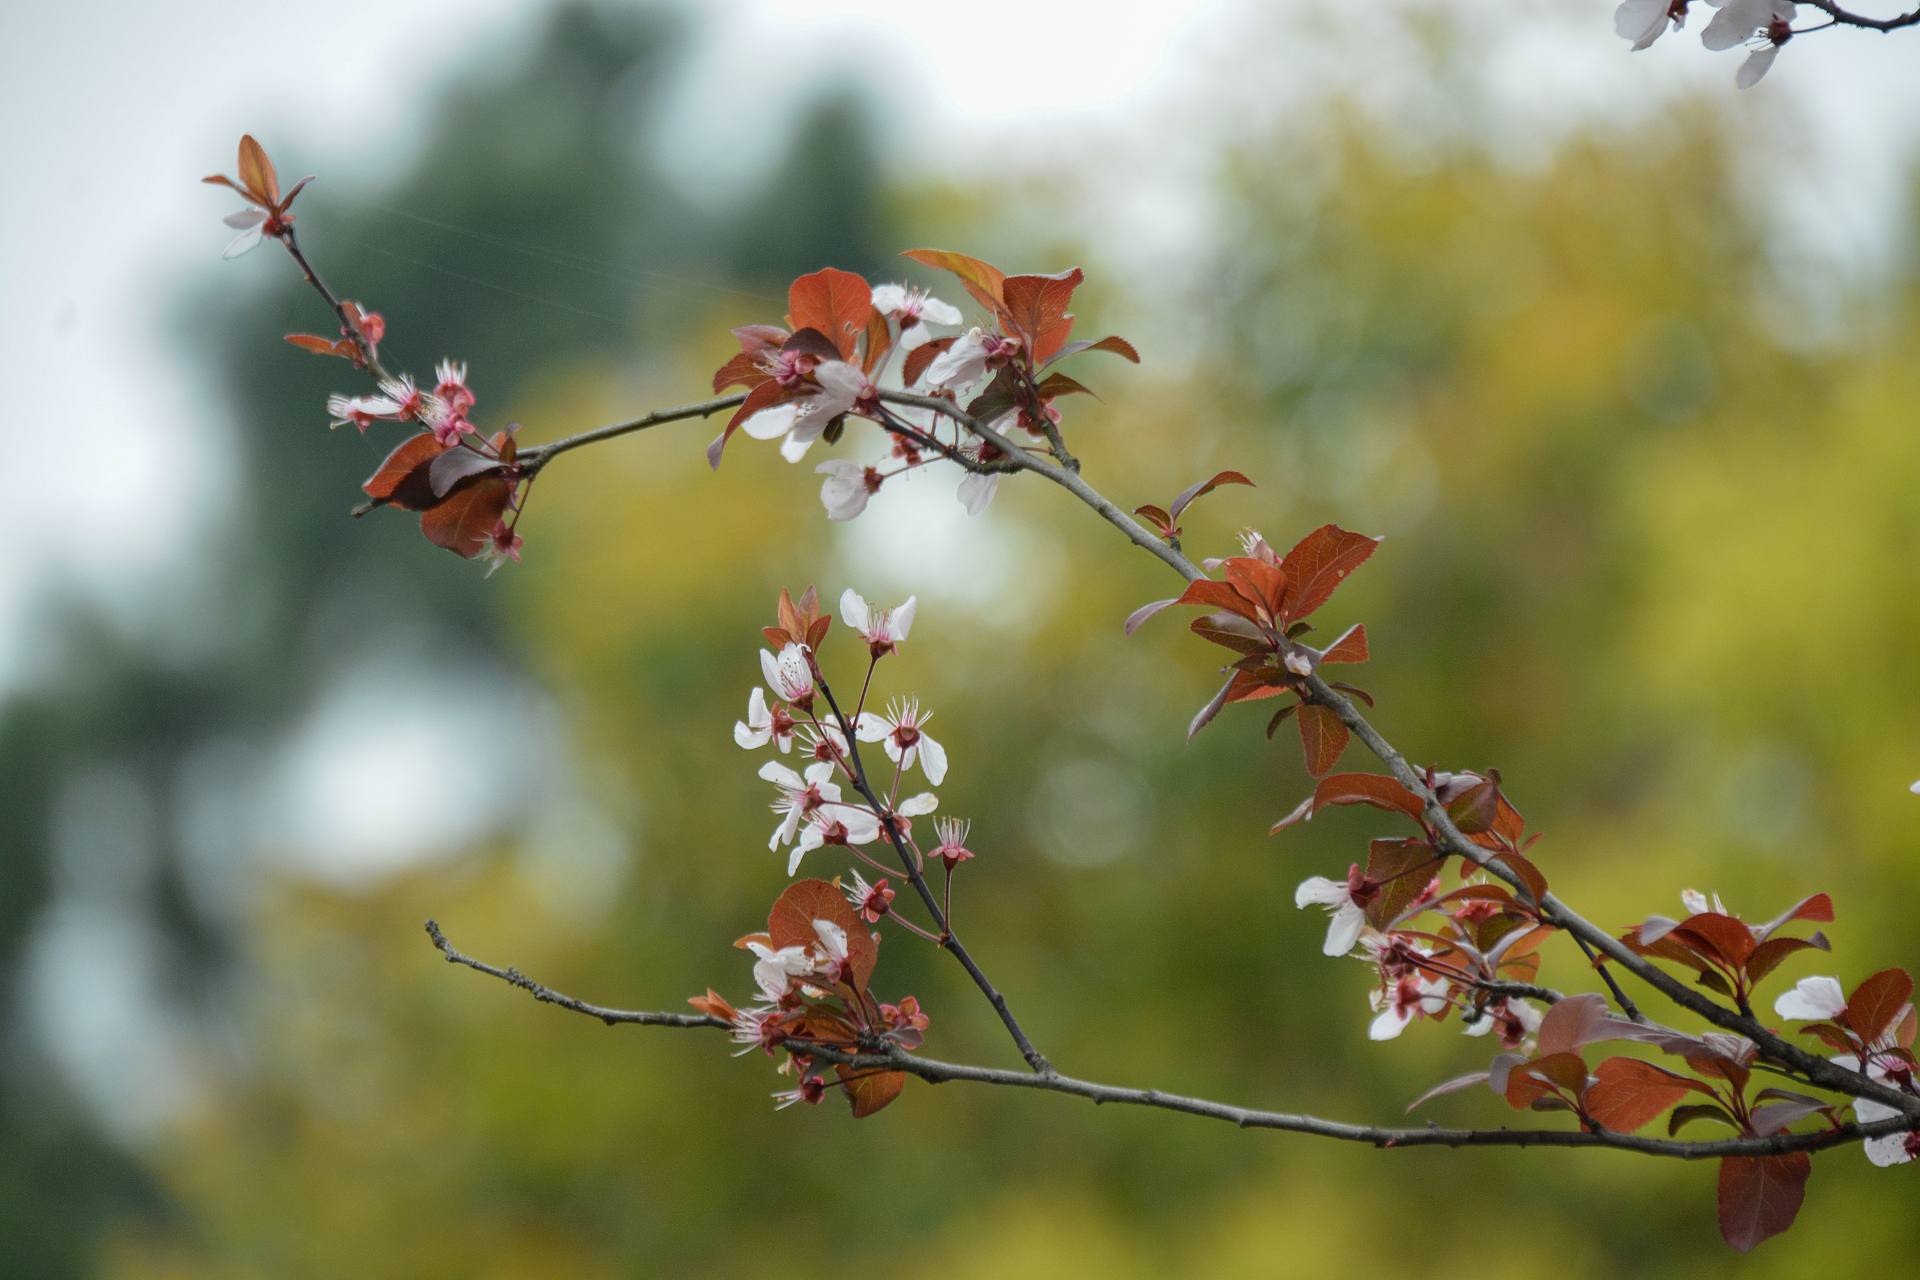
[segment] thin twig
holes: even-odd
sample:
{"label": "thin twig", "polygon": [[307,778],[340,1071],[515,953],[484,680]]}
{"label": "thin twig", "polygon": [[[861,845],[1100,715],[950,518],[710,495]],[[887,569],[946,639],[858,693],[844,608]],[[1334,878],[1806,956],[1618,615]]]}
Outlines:
{"label": "thin twig", "polygon": [[895,851],[903,869],[940,932],[937,942],[957,959],[998,1014],[1025,1061],[1034,1072],[1047,1076],[1055,1071],[1048,1060],[1035,1048],[1004,998],[951,929],[950,922],[933,891],[894,826],[892,810],[880,801],[867,777],[859,752],[855,726],[845,715],[815,663],[814,678],[840,726],[846,743],[847,766],[855,788],[880,817],[882,832]]}
{"label": "thin twig", "polygon": [[729,1024],[719,1019],[701,1014],[631,1011],[598,1006],[558,992],[528,977],[516,968],[500,968],[466,955],[453,947],[435,921],[430,919],[425,922],[425,930],[435,946],[448,962],[467,967],[527,991],[537,1000],[597,1019],[606,1025],[629,1024],[658,1026],[727,1028]]}

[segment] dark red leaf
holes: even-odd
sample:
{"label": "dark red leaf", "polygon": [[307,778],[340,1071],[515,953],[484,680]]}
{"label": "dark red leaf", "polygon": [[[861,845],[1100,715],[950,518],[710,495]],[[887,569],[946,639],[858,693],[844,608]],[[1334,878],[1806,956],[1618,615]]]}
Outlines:
{"label": "dark red leaf", "polygon": [[432,543],[471,559],[484,549],[488,538],[505,513],[511,497],[512,485],[500,476],[485,476],[461,487],[421,515],[422,532]]}
{"label": "dark red leaf", "polygon": [[1342,773],[1326,777],[1319,782],[1313,794],[1311,815],[1322,808],[1335,805],[1363,804],[1400,813],[1418,819],[1425,809],[1422,800],[1397,780],[1389,776],[1364,773]]}
{"label": "dark red leaf", "polygon": [[1441,865],[1431,846],[1422,840],[1407,839],[1403,840],[1373,840],[1370,845],[1366,876],[1382,886],[1365,909],[1368,923],[1377,929],[1384,930],[1401,916],[1424,892]]}
{"label": "dark red leaf", "polygon": [[1531,898],[1531,904],[1536,907],[1542,904],[1549,887],[1544,876],[1533,862],[1522,855],[1508,851],[1502,853],[1501,860],[1523,884]]}
{"label": "dark red leaf", "polygon": [[1790,955],[1805,949],[1830,949],[1824,935],[1816,933],[1812,938],[1805,939],[1793,937],[1773,938],[1761,943],[1748,958],[1745,968],[1750,983],[1756,983],[1762,980]]}
{"label": "dark red leaf", "polygon": [[1759,1157],[1725,1157],[1721,1162],[1718,1183],[1718,1221],[1723,1239],[1742,1254],[1792,1226],[1803,1201],[1812,1162],[1805,1152],[1796,1152],[1784,1155]]}
{"label": "dark red leaf", "polygon": [[1310,775],[1317,778],[1326,774],[1336,765],[1348,742],[1350,735],[1347,728],[1330,709],[1315,703],[1300,706],[1297,716],[1307,769]]}
{"label": "dark red leaf", "polygon": [[1671,940],[1709,959],[1718,958],[1735,970],[1743,968],[1756,945],[1752,931],[1745,923],[1732,916],[1707,911],[1688,917],[1668,935]]}
{"label": "dark red leaf", "polygon": [[362,487],[372,501],[369,506],[391,505],[410,510],[424,510],[434,505],[441,496],[434,493],[429,477],[430,464],[448,447],[439,443],[431,432],[422,432],[407,439],[392,450]]}
{"label": "dark red leaf", "polygon": [[1832,922],[1835,918],[1832,900],[1827,893],[1818,893],[1803,899],[1774,919],[1753,929],[1758,938],[1764,940],[1785,924],[1797,920],[1805,920],[1820,923]]}
{"label": "dark red leaf", "polygon": [[1870,1043],[1880,1037],[1894,1022],[1911,999],[1913,991],[1913,980],[1903,969],[1893,968],[1875,973],[1860,983],[1849,997],[1844,1016],[1847,1025],[1858,1036]]}

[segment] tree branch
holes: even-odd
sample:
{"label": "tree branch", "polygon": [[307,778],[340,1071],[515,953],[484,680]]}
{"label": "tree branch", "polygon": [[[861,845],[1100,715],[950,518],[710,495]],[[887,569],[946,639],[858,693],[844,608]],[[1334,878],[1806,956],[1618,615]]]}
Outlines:
{"label": "tree branch", "polygon": [[1849,26],[1886,33],[1920,24],[1920,8],[1894,17],[1886,18],[1873,18],[1851,12],[1828,0],[1800,0],[1805,4],[1826,14],[1832,20],[1830,25]]}
{"label": "tree branch", "polygon": [[[903,1052],[855,1053],[836,1046],[791,1039],[786,1046],[817,1060],[859,1071],[901,1071],[934,1085],[955,1082],[1035,1090],[1084,1098],[1095,1103],[1145,1107],[1231,1123],[1243,1129],[1269,1129],[1393,1149],[1434,1146],[1546,1147],[1625,1150],[1645,1155],[1692,1160],[1816,1151],[1904,1130],[1909,1121],[1898,1117],[1865,1125],[1849,1123],[1814,1132],[1696,1142],[1644,1137],[1607,1130],[1418,1128],[1396,1128],[1346,1123],[1309,1115],[1256,1109],[1159,1090],[1118,1086],[1066,1076],[1053,1071],[1027,1073],[924,1058]],[[727,1030],[727,1022],[702,1015],[608,1009],[556,992],[512,968],[499,968],[455,950],[434,921],[426,922],[427,933],[446,959],[531,992],[537,1000],[614,1025],[622,1024]]]}
{"label": "tree branch", "polygon": [[899,859],[903,869],[940,932],[939,944],[956,958],[997,1013],[1031,1070],[1043,1076],[1054,1072],[1052,1065],[1033,1045],[1004,998],[953,932],[949,919],[893,823],[893,813],[879,798],[870,784],[860,758],[855,727],[841,709],[816,663],[813,672],[819,689],[826,698],[846,742],[848,766],[855,788],[881,818],[881,829]]}
{"label": "tree branch", "polygon": [[[1718,1004],[1662,970],[1549,893],[1539,905],[1543,917],[1575,938],[1584,950],[1597,951],[1688,1011],[1754,1042],[1762,1052],[1824,1088],[1890,1105],[1909,1117],[1920,1118],[1920,1098],[1846,1070],[1779,1037],[1754,1018]],[[1353,702],[1331,687],[1317,672],[1305,677],[1313,701],[1328,708],[1424,805],[1423,816],[1444,852],[1457,854],[1525,892],[1525,883],[1496,857],[1467,838],[1406,758],[1363,716]],[[885,392],[884,397],[942,412],[1010,454],[1023,469],[1039,473],[1072,493],[1131,540],[1190,581],[1205,576],[1197,566],[1095,490],[1083,478],[1020,449],[946,399]],[[1620,1000],[1623,1011],[1639,1014],[1603,967],[1600,972]]]}

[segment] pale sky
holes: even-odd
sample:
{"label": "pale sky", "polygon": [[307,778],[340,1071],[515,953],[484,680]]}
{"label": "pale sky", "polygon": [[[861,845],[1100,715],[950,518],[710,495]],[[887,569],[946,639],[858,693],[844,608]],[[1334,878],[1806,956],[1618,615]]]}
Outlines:
{"label": "pale sky", "polygon": [[[210,484],[179,465],[202,405],[222,402],[179,357],[166,318],[183,286],[251,288],[261,261],[220,262],[222,200],[194,179],[229,167],[234,137],[245,128],[270,132],[285,169],[330,173],[350,166],[359,185],[409,162],[422,103],[479,53],[507,45],[545,6],[512,0],[332,0],[327,4],[175,2],[0,7],[0,152],[12,192],[0,211],[0,358],[17,398],[1,429],[14,470],[9,546],[0,560],[0,691],[32,677],[28,599],[37,580],[78,584],[131,625],[178,588],[177,571],[207,517]],[[765,122],[802,97],[824,66],[860,66],[882,101],[899,103],[897,155],[948,172],[999,166],[1030,169],[1070,154],[1089,175],[1085,232],[1173,256],[1206,222],[1192,195],[1219,145],[1332,89],[1363,89],[1386,119],[1434,119],[1433,103],[1408,100],[1386,4],[1331,0],[1148,2],[748,0],[708,6],[704,34],[675,91],[679,175],[690,194],[721,201],[769,140]],[[1457,0],[1501,109],[1487,125],[1521,161],[1567,127],[1598,119],[1650,133],[1674,95],[1704,86],[1753,125],[1756,193],[1843,265],[1870,260],[1895,203],[1920,107],[1920,37],[1834,32],[1791,45],[1761,88],[1737,95],[1730,85],[1739,54],[1708,54],[1689,31],[1634,56],[1611,34],[1611,0]],[[1052,50],[1042,75],[1009,49]]]}

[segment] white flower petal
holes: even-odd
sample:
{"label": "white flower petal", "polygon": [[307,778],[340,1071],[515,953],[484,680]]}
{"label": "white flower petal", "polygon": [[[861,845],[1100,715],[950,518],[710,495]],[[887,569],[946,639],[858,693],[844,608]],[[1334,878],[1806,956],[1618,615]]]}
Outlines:
{"label": "white flower petal", "polygon": [[1350,952],[1357,941],[1365,920],[1365,912],[1359,907],[1349,902],[1333,913],[1322,952],[1329,957],[1344,956]]}
{"label": "white flower petal", "polygon": [[754,439],[775,439],[786,435],[793,428],[799,413],[799,403],[788,402],[764,409],[750,416],[739,429]]}
{"label": "white flower petal", "polygon": [[870,607],[866,601],[849,587],[843,593],[840,602],[841,616],[847,627],[853,631],[865,634],[870,626]]}
{"label": "white flower petal", "polygon": [[1335,881],[1322,876],[1314,876],[1304,881],[1297,887],[1295,899],[1297,909],[1310,905],[1336,906],[1345,904],[1349,900],[1346,881]]}
{"label": "white flower petal", "polygon": [[943,325],[958,325],[962,320],[962,314],[954,305],[931,295],[926,295],[921,300],[920,313],[923,321]]}
{"label": "white flower petal", "polygon": [[947,771],[947,757],[943,747],[922,731],[916,746],[919,750],[919,762],[923,772],[929,782],[937,787],[942,783]]}
{"label": "white flower petal", "polygon": [[1751,52],[1736,75],[1736,87],[1742,89],[1749,88],[1758,83],[1767,73],[1777,56],[1780,46],[1771,42]]}
{"label": "white flower petal", "polygon": [[1795,987],[1779,996],[1774,1005],[1775,1014],[1784,1019],[1796,1021],[1819,1021],[1836,1017],[1845,1010],[1847,1002],[1841,983],[1833,977],[1816,976],[1800,980]]}
{"label": "white flower petal", "polygon": [[259,244],[263,235],[262,226],[255,226],[242,232],[230,241],[221,254],[224,259],[232,259],[249,251]]}
{"label": "white flower petal", "polygon": [[1001,476],[997,473],[982,474],[970,472],[964,476],[957,488],[956,495],[969,514],[977,516],[986,509],[993,499]]}
{"label": "white flower petal", "polygon": [[1398,1038],[1411,1021],[1410,1015],[1390,1006],[1375,1017],[1369,1028],[1369,1040],[1382,1041]]}

